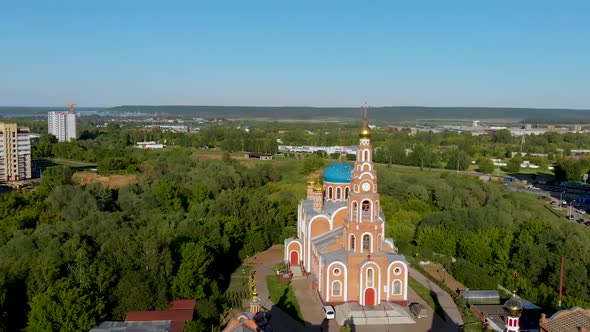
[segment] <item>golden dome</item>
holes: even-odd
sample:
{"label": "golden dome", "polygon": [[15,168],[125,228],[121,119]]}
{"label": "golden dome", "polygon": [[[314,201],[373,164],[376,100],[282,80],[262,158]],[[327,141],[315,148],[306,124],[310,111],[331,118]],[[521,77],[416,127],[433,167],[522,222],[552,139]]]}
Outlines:
{"label": "golden dome", "polygon": [[316,183],[312,180],[308,180],[310,181],[307,181],[307,186],[312,186]]}
{"label": "golden dome", "polygon": [[371,135],[370,133],[370,129],[366,120],[363,124],[363,125],[359,134],[359,137],[362,139],[369,139]]}
{"label": "golden dome", "polygon": [[515,294],[513,293],[512,297],[508,300],[506,301],[504,305],[504,309],[510,316],[515,317],[519,317],[523,310],[522,303],[519,297]]}
{"label": "golden dome", "polygon": [[323,188],[319,181],[317,182],[316,182],[314,187],[313,190],[315,193],[319,193],[323,192]]}

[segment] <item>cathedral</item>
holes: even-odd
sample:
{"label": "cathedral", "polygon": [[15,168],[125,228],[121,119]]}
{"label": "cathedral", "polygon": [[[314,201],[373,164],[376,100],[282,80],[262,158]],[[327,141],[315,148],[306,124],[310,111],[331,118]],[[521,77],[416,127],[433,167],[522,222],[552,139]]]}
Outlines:
{"label": "cathedral", "polygon": [[311,181],[307,183],[307,197],[298,204],[297,236],[285,240],[284,259],[290,270],[303,270],[316,288],[324,304],[339,304],[349,302],[356,302],[363,306],[372,306],[387,302],[407,304],[408,267],[404,257],[399,255],[392,239],[384,238],[385,230],[385,222],[379,199],[377,174],[372,160],[373,154],[370,138],[370,130],[365,112],[365,119],[360,135],[357,157],[353,167],[343,162],[334,163],[323,171],[323,183]]}

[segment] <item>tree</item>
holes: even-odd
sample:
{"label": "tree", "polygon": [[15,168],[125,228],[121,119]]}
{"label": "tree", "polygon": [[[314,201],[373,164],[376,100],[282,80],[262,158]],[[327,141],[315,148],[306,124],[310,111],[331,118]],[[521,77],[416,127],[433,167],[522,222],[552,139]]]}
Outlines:
{"label": "tree", "polygon": [[33,297],[30,304],[31,308],[28,325],[26,331],[30,332],[53,331],[88,331],[96,326],[101,321],[104,316],[103,312],[105,305],[103,301],[93,292],[68,283],[62,279],[42,292]]}
{"label": "tree", "polygon": [[509,161],[506,168],[508,172],[512,173],[516,173],[520,172],[521,165],[522,161],[522,158],[517,154],[511,159]]}
{"label": "tree", "polygon": [[495,166],[490,158],[487,158],[483,157],[485,158],[480,158],[478,162],[479,170],[480,172],[488,174],[493,172],[495,170]]}
{"label": "tree", "polygon": [[462,151],[458,150],[453,150],[449,155],[448,160],[446,166],[447,169],[458,170],[462,171],[467,170],[470,164],[470,158],[468,154]]}
{"label": "tree", "polygon": [[207,287],[210,281],[208,274],[212,263],[213,256],[206,251],[204,247],[194,242],[190,242],[183,245],[181,252],[182,254],[182,261],[177,274],[172,283],[172,294],[174,298],[181,299],[193,298],[202,299],[207,295]]}
{"label": "tree", "polygon": [[325,165],[324,159],[317,154],[314,153],[306,156],[304,161],[303,164],[302,174],[307,175],[311,173],[316,170],[323,168]]}
{"label": "tree", "polygon": [[510,144],[512,140],[511,134],[509,130],[507,129],[500,129],[502,130],[497,130],[492,132],[491,136],[491,140],[493,143],[506,144]]}

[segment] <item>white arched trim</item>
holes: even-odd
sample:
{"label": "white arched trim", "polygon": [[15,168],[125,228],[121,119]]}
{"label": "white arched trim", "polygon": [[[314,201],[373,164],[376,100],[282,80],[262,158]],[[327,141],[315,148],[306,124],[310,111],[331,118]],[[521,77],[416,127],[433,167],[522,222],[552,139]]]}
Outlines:
{"label": "white arched trim", "polygon": [[313,222],[321,218],[326,220],[326,216],[322,215],[317,215],[313,217],[312,217],[307,227],[305,234],[306,252],[305,251],[306,257],[304,261],[304,266],[306,270],[307,271],[311,271],[311,238],[312,240],[311,234],[312,226]]}
{"label": "white arched trim", "polygon": [[363,152],[362,156],[362,160],[363,162],[367,162],[370,161],[370,153],[369,149],[364,149]]}
{"label": "white arched trim", "polygon": [[[374,180],[375,178],[375,177],[371,172],[363,171],[359,176],[360,179],[364,178],[363,177],[368,175],[370,178]],[[369,165],[368,163],[364,163],[366,164],[362,164],[365,165]]]}
{"label": "white arched trim", "polygon": [[[285,262],[289,262],[290,258],[290,252],[294,250],[299,251],[299,259],[300,261],[303,260],[302,251],[302,246],[300,242],[296,240],[292,240],[287,246],[287,250],[285,250],[285,255],[284,260]],[[298,248],[298,250],[296,249],[291,249],[293,244],[297,244]]]}
{"label": "white arched trim", "polygon": [[[392,266],[398,264],[403,266],[403,272],[402,270],[403,279],[402,284],[403,300],[406,301],[407,299],[408,272],[408,268],[407,264],[403,261],[395,261],[391,263],[390,263],[387,269],[387,278],[388,284],[391,284],[392,279],[391,281]],[[388,301],[391,293],[391,290],[387,292],[387,299]],[[396,276],[396,278],[400,278],[402,276]]]}
{"label": "white arched trim", "polygon": [[362,222],[363,210],[363,204],[366,202],[368,202],[369,206],[369,212],[368,210],[369,216],[369,221],[370,223],[374,222],[374,203],[372,200],[368,199],[363,199],[365,200],[361,201],[359,212],[359,222]]}
{"label": "white arched trim", "polygon": [[[347,266],[341,262],[337,261],[330,263],[327,268],[326,281],[326,287],[327,289],[329,284],[330,286],[330,281],[332,273],[329,272],[332,271],[332,266],[334,265],[338,265],[342,267],[342,272],[344,277],[344,281],[342,290],[343,298],[344,301],[347,301],[347,288],[348,290],[347,283],[347,279],[348,273]],[[326,302],[329,302],[331,293],[327,291],[326,294]]]}
{"label": "white arched trim", "polygon": [[344,207],[339,208],[330,215],[329,220],[330,226],[330,230],[333,230],[334,228],[334,219],[335,217],[340,211],[348,209],[347,208],[347,206],[342,206]]}
{"label": "white arched trim", "polygon": [[365,250],[364,247],[364,241],[365,235],[368,235],[370,240],[369,241],[369,253],[372,253],[373,251],[373,237],[371,233],[367,232],[366,232],[361,235],[360,244],[360,251],[362,254]]}
{"label": "white arched trim", "polygon": [[336,195],[335,199],[338,200],[342,200],[343,196],[342,198],[342,188],[340,187],[336,187]]}
{"label": "white arched trim", "polygon": [[351,187],[347,186],[345,188],[344,194],[345,192],[344,197],[344,199],[348,199],[350,190],[350,188]]}
{"label": "white arched trim", "polygon": [[319,269],[318,272],[318,277],[320,281],[318,283],[318,287],[320,292],[321,292],[323,287],[322,286],[321,280],[322,276],[322,261],[321,257],[318,257],[319,264],[318,262]]}
{"label": "white arched trim", "polygon": [[333,200],[333,188],[334,187],[330,186],[328,188],[328,199]]}
{"label": "white arched trim", "polygon": [[[381,304],[381,268],[376,262],[372,261],[367,261],[361,265],[360,272],[359,299],[360,299],[359,303],[362,305],[365,305],[365,301],[364,296],[366,288],[371,288],[375,289],[376,294],[377,298],[376,304]],[[372,265],[376,268],[378,277],[376,287],[375,286],[375,282],[373,287],[366,287],[363,285],[364,275],[366,272],[364,267],[368,265]]]}

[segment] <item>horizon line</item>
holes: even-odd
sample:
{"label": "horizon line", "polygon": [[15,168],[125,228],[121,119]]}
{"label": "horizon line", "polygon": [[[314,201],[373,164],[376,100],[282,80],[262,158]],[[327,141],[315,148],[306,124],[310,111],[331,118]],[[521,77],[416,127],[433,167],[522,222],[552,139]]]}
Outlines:
{"label": "horizon line", "polygon": [[[200,105],[192,104],[124,104],[111,106],[83,106],[77,105],[75,109],[84,108],[91,108],[106,109],[118,107],[233,107],[256,108],[321,108],[328,109],[332,108],[336,109],[340,108],[349,109],[362,108],[362,103],[358,106],[318,106],[286,105],[277,106],[261,105],[208,105],[204,104]],[[524,107],[502,106],[434,106],[412,105],[389,105],[385,106],[368,106],[373,109],[384,108],[457,108],[502,109],[527,109],[550,110],[590,111],[590,108],[545,107]],[[62,108],[69,109],[69,105],[57,106],[46,105],[38,106],[26,105],[28,106],[4,105],[0,105],[0,108]]]}

